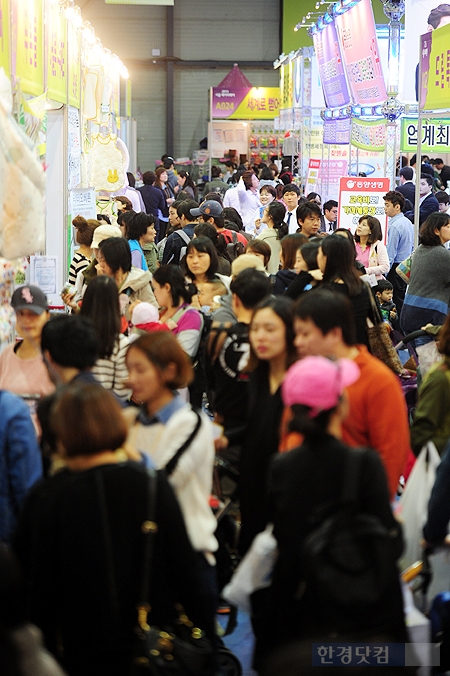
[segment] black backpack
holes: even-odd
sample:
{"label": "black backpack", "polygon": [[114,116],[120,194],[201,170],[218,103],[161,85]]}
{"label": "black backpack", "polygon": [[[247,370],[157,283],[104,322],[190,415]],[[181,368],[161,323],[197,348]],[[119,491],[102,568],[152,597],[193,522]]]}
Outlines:
{"label": "black backpack", "polygon": [[245,247],[243,243],[239,241],[238,237],[236,232],[231,231],[232,238],[232,242],[227,244],[227,251],[230,258],[232,261],[240,255],[244,253]]}
{"label": "black backpack", "polygon": [[362,460],[367,449],[349,449],[343,488],[339,505],[331,511],[328,505],[328,513],[325,517],[317,515],[315,521],[317,526],[305,540],[302,552],[307,571],[306,582],[312,582],[320,598],[325,605],[337,606],[348,611],[369,609],[378,603],[398,574],[396,566],[397,538],[401,536],[401,526],[388,530],[377,516],[359,511],[357,498],[360,481]]}

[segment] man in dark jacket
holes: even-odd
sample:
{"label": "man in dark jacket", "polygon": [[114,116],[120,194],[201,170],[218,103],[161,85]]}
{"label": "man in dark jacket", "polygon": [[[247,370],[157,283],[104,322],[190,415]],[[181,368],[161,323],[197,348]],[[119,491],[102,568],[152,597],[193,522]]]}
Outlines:
{"label": "man in dark jacket", "polygon": [[197,223],[197,218],[191,214],[191,210],[197,209],[198,205],[194,200],[183,200],[177,208],[177,212],[182,228],[170,234],[165,245],[162,260],[162,264],[172,264],[179,265],[183,257],[187,245],[194,235],[194,228]]}
{"label": "man in dark jacket", "polygon": [[[433,180],[428,174],[422,174],[420,180],[420,193],[419,197],[420,201],[419,218],[419,225],[421,225],[428,217],[431,213],[439,212],[439,204],[432,192]],[[414,210],[405,212],[405,216],[414,223]]]}
{"label": "man in dark jacket", "polygon": [[162,191],[157,188],[153,185],[156,179],[154,172],[148,171],[143,174],[143,179],[144,185],[138,188],[144,202],[146,213],[154,215],[156,217],[155,228],[159,235],[159,225],[158,218],[166,207],[164,197]]}
{"label": "man in dark jacket", "polygon": [[415,185],[413,181],[414,172],[412,167],[404,167],[399,171],[400,179],[400,185],[394,189],[400,193],[408,200],[409,200],[413,206],[415,202]]}

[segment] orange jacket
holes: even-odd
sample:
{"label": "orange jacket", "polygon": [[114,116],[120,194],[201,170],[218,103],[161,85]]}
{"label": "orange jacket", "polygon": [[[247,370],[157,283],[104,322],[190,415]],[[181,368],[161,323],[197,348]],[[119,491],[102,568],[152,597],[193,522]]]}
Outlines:
{"label": "orange jacket", "polygon": [[[367,446],[379,451],[387,476],[391,498],[395,497],[399,478],[404,471],[410,446],[409,425],[406,404],[398,377],[385,364],[369,353],[365,346],[358,345],[359,353],[355,360],[360,369],[360,378],[346,390],[349,402],[349,413],[342,426],[343,441],[353,447]],[[290,417],[290,409],[286,409],[283,416],[280,447],[280,451],[284,452],[296,447],[302,442],[302,437],[297,433],[287,433],[287,427]]]}

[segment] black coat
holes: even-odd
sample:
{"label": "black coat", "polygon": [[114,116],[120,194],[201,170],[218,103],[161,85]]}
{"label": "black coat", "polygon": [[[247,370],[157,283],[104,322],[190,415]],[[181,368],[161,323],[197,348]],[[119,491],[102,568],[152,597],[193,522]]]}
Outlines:
{"label": "black coat", "polygon": [[[28,589],[32,620],[43,632],[47,647],[56,655],[61,657],[58,646],[61,640],[64,650],[64,664],[70,676],[122,676],[129,658],[137,617],[135,606],[139,600],[142,575],[144,539],[140,526],[147,518],[148,475],[135,463],[105,465],[79,472],[63,471],[38,485],[28,496],[13,543],[14,549],[22,565]],[[179,506],[172,489],[163,475],[158,474],[156,512],[158,531],[156,535],[150,596],[151,607],[150,622],[162,627],[175,618],[174,602],[181,602],[194,623],[214,634],[214,609],[203,584],[198,557],[190,545]],[[117,607],[113,602],[108,575],[108,558],[98,482],[100,476],[103,483],[107,515],[110,527],[112,559],[117,597]]]}
{"label": "black coat", "polygon": [[[257,662],[269,652],[287,642],[315,637],[323,642],[332,630],[351,637],[368,637],[382,634],[400,642],[405,641],[405,629],[403,615],[403,600],[396,566],[392,566],[392,581],[383,601],[370,614],[335,612],[332,606],[322,606],[313,588],[307,584],[303,596],[300,592],[306,572],[302,568],[302,544],[314,527],[311,518],[316,510],[326,504],[339,506],[349,447],[334,437],[327,435],[315,442],[307,443],[290,452],[277,456],[273,462],[269,485],[269,498],[270,520],[274,525],[274,534],[278,544],[279,553],[270,590],[266,597],[266,612],[261,614],[258,624],[256,654]],[[368,450],[363,459],[358,494],[361,511],[377,516],[388,530],[398,526],[390,507],[386,475],[378,453]],[[399,528],[395,554],[401,555],[403,543]]]}

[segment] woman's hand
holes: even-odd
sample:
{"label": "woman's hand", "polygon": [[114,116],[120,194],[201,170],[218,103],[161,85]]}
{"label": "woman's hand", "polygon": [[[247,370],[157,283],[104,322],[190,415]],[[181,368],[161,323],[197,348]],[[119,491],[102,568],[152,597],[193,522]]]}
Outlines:
{"label": "woman's hand", "polygon": [[170,205],[175,201],[175,198],[171,197],[169,198],[167,198],[166,201],[167,205],[171,206]]}
{"label": "woman's hand", "polygon": [[66,292],[61,294],[61,297],[65,305],[72,308],[73,310],[77,311],[79,308],[77,304],[74,300],[75,294],[71,294],[71,293]]}

